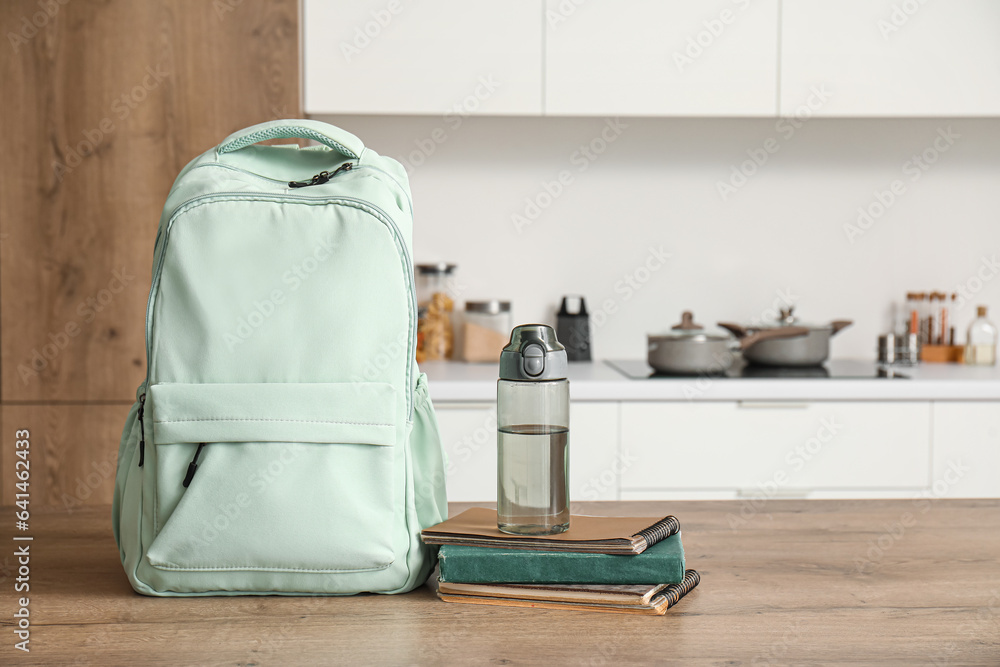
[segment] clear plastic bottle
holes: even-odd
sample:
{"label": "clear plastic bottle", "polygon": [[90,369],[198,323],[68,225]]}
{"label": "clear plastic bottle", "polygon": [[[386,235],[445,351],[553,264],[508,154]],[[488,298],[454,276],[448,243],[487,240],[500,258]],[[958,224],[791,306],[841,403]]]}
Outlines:
{"label": "clear plastic bottle", "polygon": [[509,344],[501,352],[497,399],[498,435],[498,528],[505,532],[517,534],[554,534],[567,530],[570,519],[568,478],[569,458],[569,383],[567,379],[567,354],[550,326],[533,324],[514,327]]}
{"label": "clear plastic bottle", "polygon": [[965,355],[965,363],[973,365],[996,365],[996,351],[998,334],[997,329],[987,318],[987,306],[977,306],[977,318],[969,325]]}

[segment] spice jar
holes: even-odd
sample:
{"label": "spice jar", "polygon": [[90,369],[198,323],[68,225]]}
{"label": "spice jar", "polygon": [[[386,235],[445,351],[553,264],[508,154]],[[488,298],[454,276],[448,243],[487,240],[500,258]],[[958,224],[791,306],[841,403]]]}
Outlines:
{"label": "spice jar", "polygon": [[452,357],[454,334],[452,328],[451,316],[454,306],[453,299],[449,296],[447,287],[456,266],[448,263],[436,263],[416,265],[416,287],[418,307],[418,335],[416,355],[416,362],[447,359]]}
{"label": "spice jar", "polygon": [[459,353],[461,359],[468,362],[498,362],[500,354],[507,343],[512,324],[511,315],[511,305],[509,301],[494,300],[466,302],[464,316],[461,323],[459,339],[461,343]]}

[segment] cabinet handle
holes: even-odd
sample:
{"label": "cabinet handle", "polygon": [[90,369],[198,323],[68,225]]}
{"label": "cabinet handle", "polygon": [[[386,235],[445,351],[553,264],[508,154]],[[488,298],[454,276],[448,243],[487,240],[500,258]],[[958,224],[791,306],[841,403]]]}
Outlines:
{"label": "cabinet handle", "polygon": [[[807,499],[812,492],[805,489],[782,489],[774,492],[769,492],[766,496],[770,499]],[[762,493],[760,489],[756,488],[750,489],[738,489],[736,492],[737,498],[750,498],[759,497]]]}
{"label": "cabinet handle", "polygon": [[745,409],[806,409],[810,407],[811,403],[780,402],[772,401],[737,401],[738,408]]}

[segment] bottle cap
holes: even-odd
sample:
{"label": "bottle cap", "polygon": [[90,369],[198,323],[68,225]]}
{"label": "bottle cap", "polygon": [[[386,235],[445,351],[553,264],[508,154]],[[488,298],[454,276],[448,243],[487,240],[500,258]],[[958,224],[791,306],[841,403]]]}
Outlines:
{"label": "bottle cap", "polygon": [[987,315],[987,306],[979,305],[981,306],[977,306],[977,316],[980,317],[986,317]]}
{"label": "bottle cap", "polygon": [[499,367],[500,379],[520,381],[545,381],[566,379],[568,365],[566,349],[558,342],[555,332],[550,326],[541,324],[528,324],[515,327],[512,331],[510,340],[501,353]]}

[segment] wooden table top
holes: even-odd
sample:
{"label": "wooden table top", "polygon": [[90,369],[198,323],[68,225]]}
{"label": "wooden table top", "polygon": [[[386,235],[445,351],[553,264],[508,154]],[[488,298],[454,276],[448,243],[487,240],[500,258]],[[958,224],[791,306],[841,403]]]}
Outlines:
{"label": "wooden table top", "polygon": [[[340,598],[290,598],[268,597],[174,599],[148,598],[133,593],[120,566],[111,531],[109,508],[32,515],[31,653],[15,651],[11,620],[16,567],[8,554],[1,557],[3,598],[1,665],[262,665],[675,664],[738,665],[801,664],[1000,665],[1000,500],[866,501],[769,501],[757,511],[742,502],[672,502],[582,503],[573,509],[590,514],[676,515],[681,519],[688,564],[702,573],[702,585],[662,617],[451,604],[437,600],[430,584],[408,595]],[[4,555],[12,552],[8,527]],[[454,504],[452,514],[469,506]]]}

